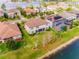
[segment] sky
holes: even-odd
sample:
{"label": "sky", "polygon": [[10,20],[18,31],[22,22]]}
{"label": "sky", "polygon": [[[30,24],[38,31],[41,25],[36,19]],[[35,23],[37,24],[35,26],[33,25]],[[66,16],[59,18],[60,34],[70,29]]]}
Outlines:
{"label": "sky", "polygon": [[6,2],[11,0],[0,0],[0,2]]}
{"label": "sky", "polygon": [[6,2],[11,0],[0,0],[0,7],[1,5],[1,4]]}

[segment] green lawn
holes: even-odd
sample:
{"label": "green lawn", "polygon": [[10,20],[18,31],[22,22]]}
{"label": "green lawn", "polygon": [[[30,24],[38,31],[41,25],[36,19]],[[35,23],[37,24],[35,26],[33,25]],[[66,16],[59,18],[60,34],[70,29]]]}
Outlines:
{"label": "green lawn", "polygon": [[[20,26],[21,31],[23,34],[23,39],[24,43],[23,41],[24,44],[20,49],[8,52],[9,53],[2,54],[0,55],[0,59],[37,59],[37,57],[39,57],[43,55],[47,52],[51,50],[56,48],[57,47],[61,44],[68,41],[70,39],[77,35],[79,35],[79,27],[78,26],[72,29],[67,31],[68,32],[62,32],[61,35],[62,36],[60,40],[59,38],[55,40],[56,39],[53,39],[55,36],[54,32],[52,30],[43,32],[37,34],[32,36],[28,35],[28,34],[24,28],[23,29],[23,25]],[[52,37],[52,41],[44,47],[42,47],[42,41],[44,37],[47,41],[47,39],[49,36],[50,34]],[[36,49],[34,49],[34,42],[37,42],[38,40],[38,48]]]}

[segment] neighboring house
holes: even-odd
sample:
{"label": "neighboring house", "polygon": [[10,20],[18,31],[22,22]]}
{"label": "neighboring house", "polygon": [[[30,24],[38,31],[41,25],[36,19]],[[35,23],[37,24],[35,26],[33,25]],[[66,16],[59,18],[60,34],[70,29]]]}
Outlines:
{"label": "neighboring house", "polygon": [[49,28],[50,27],[52,27],[52,24],[49,22],[45,20],[39,19],[30,19],[32,20],[28,20],[25,24],[25,28],[29,34],[32,34],[43,31]]}
{"label": "neighboring house", "polygon": [[20,15],[20,11],[16,9],[8,9],[6,12],[8,16],[8,17],[13,18]]}
{"label": "neighboring house", "polygon": [[62,12],[64,13],[57,14],[64,18],[68,20],[72,20],[77,18],[77,15],[72,13],[66,12]]}
{"label": "neighboring house", "polygon": [[65,21],[64,18],[60,17],[62,16],[56,15],[50,15],[45,18],[50,21],[52,23],[52,27],[59,31],[62,30],[62,27],[65,26],[64,21]]}
{"label": "neighboring house", "polygon": [[14,24],[6,22],[0,22],[0,41],[3,42],[8,39],[11,38],[15,39],[13,40],[18,40],[22,38],[21,33],[17,25],[18,24]]}
{"label": "neighboring house", "polygon": [[36,10],[35,10],[31,8],[25,8],[24,10],[26,14],[32,14],[36,13]]}
{"label": "neighboring house", "polygon": [[0,17],[3,16],[4,16],[4,11],[3,13],[2,9],[0,9]]}
{"label": "neighboring house", "polygon": [[72,13],[65,12],[58,14],[63,17],[65,20],[65,22],[64,22],[67,27],[70,28],[73,22],[73,19],[74,21],[77,17],[77,15]]}
{"label": "neighboring house", "polygon": [[56,5],[50,5],[48,6],[47,7],[47,11],[52,11],[57,9],[59,7]]}
{"label": "neighboring house", "polygon": [[66,9],[69,8],[69,5],[64,2],[60,2],[56,5],[60,8]]}
{"label": "neighboring house", "polygon": [[40,10],[41,12],[45,12],[48,11],[47,8],[48,7],[41,7]]}
{"label": "neighboring house", "polygon": [[76,14],[79,19],[79,10],[73,10],[68,12],[75,14]]}
{"label": "neighboring house", "polygon": [[47,6],[47,10],[49,11],[56,10],[59,8],[67,9],[69,7],[68,4],[67,4],[63,2],[59,2],[58,4],[52,5]]}
{"label": "neighboring house", "polygon": [[39,8],[37,7],[36,7],[33,9],[37,12],[39,12]]}

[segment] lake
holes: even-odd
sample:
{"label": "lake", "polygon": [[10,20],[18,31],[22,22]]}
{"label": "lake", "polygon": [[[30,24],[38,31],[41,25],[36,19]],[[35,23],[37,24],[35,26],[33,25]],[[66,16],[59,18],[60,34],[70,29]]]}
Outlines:
{"label": "lake", "polygon": [[43,59],[79,59],[79,40],[77,40],[74,42],[73,43],[62,50],[53,55],[51,55],[51,56],[47,58],[47,57]]}

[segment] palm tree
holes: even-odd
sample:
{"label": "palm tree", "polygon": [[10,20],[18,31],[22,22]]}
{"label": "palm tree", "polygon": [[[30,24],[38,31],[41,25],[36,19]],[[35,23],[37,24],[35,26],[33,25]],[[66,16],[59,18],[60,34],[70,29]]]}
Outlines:
{"label": "palm tree", "polygon": [[54,38],[56,39],[54,40],[61,39],[62,35],[61,36],[61,31],[58,31],[53,28],[50,29],[54,32],[55,36]]}
{"label": "palm tree", "polygon": [[48,34],[48,43],[52,41],[52,35]]}
{"label": "palm tree", "polygon": [[41,5],[46,8],[46,12],[47,11],[47,7],[48,5],[44,2],[43,1]]}
{"label": "palm tree", "polygon": [[71,29],[73,28],[73,24],[74,24],[72,19],[70,26],[70,30]]}
{"label": "palm tree", "polygon": [[31,4],[33,3],[27,5],[29,6],[26,6],[33,9],[35,7]]}
{"label": "palm tree", "polygon": [[42,42],[43,47],[45,47],[47,43],[46,36],[44,34]]}
{"label": "palm tree", "polygon": [[6,11],[6,7],[5,4],[2,4],[1,8],[5,11]]}
{"label": "palm tree", "polygon": [[38,48],[38,42],[39,44],[38,40],[38,36],[35,36],[34,39],[35,39],[34,43],[34,47],[35,49]]}

